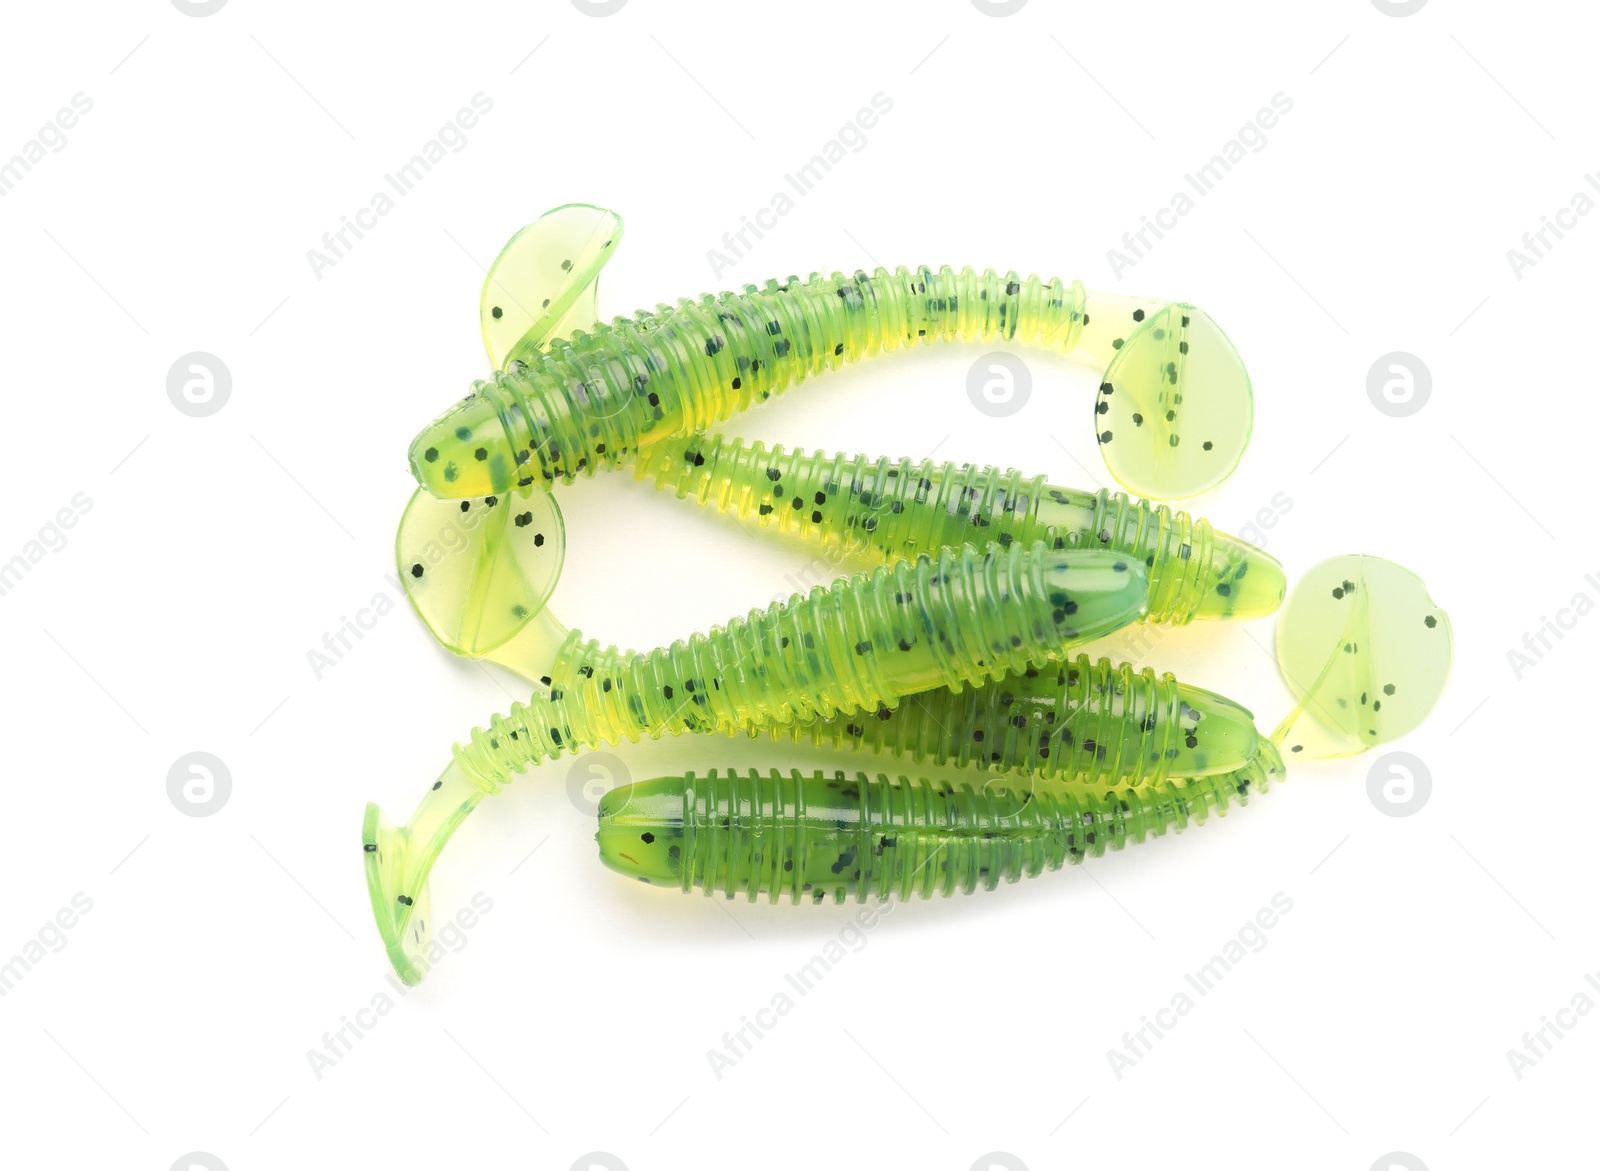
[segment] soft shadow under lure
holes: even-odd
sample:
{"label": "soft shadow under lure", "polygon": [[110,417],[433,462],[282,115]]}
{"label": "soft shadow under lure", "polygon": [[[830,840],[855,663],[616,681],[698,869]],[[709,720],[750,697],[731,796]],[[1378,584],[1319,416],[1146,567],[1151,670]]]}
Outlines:
{"label": "soft shadow under lure", "polygon": [[1075,354],[1102,371],[1092,424],[1113,475],[1133,492],[1161,500],[1192,496],[1218,483],[1235,468],[1250,438],[1253,410],[1249,380],[1235,349],[1209,316],[1191,305],[1087,291],[1081,283],[925,266],[773,281],[597,324],[596,280],[622,235],[622,218],[605,209],[576,204],[556,208],[514,236],[488,271],[480,307],[484,338],[497,371],[421,432],[410,447],[411,470],[428,493],[447,499],[503,495],[619,465],[648,444],[694,432],[785,389],[796,380],[871,354],[931,340],[1014,340]]}
{"label": "soft shadow under lure", "polygon": [[1114,631],[1143,615],[1148,591],[1143,565],[1105,550],[1055,551],[1038,542],[1028,548],[951,549],[858,574],[643,655],[599,650],[574,685],[534,697],[471,733],[404,827],[395,828],[370,804],[362,827],[369,893],[391,959],[406,978],[421,979],[415,965],[428,903],[427,876],[441,848],[479,801],[529,765],[585,747],[671,732],[724,730],[851,711],[893,709],[904,695],[940,687],[959,689],[1061,659],[1072,647]]}

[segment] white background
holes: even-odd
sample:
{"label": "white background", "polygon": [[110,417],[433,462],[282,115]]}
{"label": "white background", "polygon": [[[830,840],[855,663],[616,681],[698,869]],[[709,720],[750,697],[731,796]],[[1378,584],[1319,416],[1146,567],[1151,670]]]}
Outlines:
{"label": "white background", "polygon": [[[93,505],[0,602],[7,671],[0,959],[20,951],[81,891],[94,905],[0,1001],[0,1107],[7,1164],[163,1168],[195,1150],[230,1168],[478,1165],[566,1168],[593,1150],[628,1168],[882,1166],[1059,1168],[1133,1154],[1146,1162],[1360,1169],[1397,1150],[1429,1169],[1507,1167],[1564,1149],[1592,1106],[1600,1021],[1590,1014],[1518,1079],[1506,1056],[1600,971],[1590,842],[1599,808],[1587,735],[1597,622],[1585,617],[1518,680],[1506,653],[1581,593],[1600,598],[1593,534],[1593,281],[1600,217],[1584,218],[1518,280],[1505,253],[1572,199],[1593,166],[1593,29],[1581,7],[1436,2],[1400,19],[1370,3],[1032,4],[997,18],[964,1],[781,6],[635,1],[601,19],[558,1],[447,6],[233,2],[205,19],[143,3],[15,6],[6,19],[0,159],[19,149],[79,91],[94,107],[0,202],[7,397],[0,561],[20,553],[79,492]],[[438,915],[485,894],[494,907],[423,986],[402,998],[387,982],[355,846],[366,800],[403,819],[458,737],[524,689],[439,650],[401,604],[318,680],[307,653],[389,585],[408,439],[487,367],[476,328],[481,267],[525,221],[574,199],[618,209],[628,232],[600,290],[606,316],[754,280],[879,263],[1012,267],[1205,306],[1233,337],[1256,381],[1256,436],[1236,476],[1191,508],[1236,532],[1281,492],[1293,503],[1264,537],[1293,577],[1336,552],[1381,553],[1418,571],[1455,622],[1455,677],[1429,722],[1397,746],[1427,762],[1434,789],[1418,814],[1388,817],[1368,797],[1369,758],[1295,766],[1289,784],[1222,822],[984,896],[900,906],[720,1080],[706,1058],[848,922],[855,909],[750,905],[649,890],[602,869],[565,760],[534,771],[468,822],[433,878]],[[1091,488],[1106,478],[1089,425],[1094,371],[1029,351],[1033,398],[1006,419],[974,410],[965,377],[983,347],[927,347],[805,384],[727,429],[773,443],[998,463]],[[622,645],[653,646],[784,594],[814,553],[764,538],[616,475],[562,491],[571,547],[554,606],[566,621]],[[1176,631],[1148,662],[1240,699],[1269,730],[1286,707],[1267,622]],[[305,257],[479,91],[494,103],[467,140],[319,280]],[[1138,264],[1116,276],[1106,254],[1280,91],[1294,110]],[[879,91],[894,110],[733,269],[714,275],[707,255]],[[1213,993],[1119,1079],[1106,1057],[1279,891],[1294,907]],[[819,762],[769,745],[685,739],[616,750],[634,778],[697,768]],[[190,350],[217,354],[233,376],[224,409],[193,419],[168,402],[167,369]],[[1409,419],[1380,414],[1365,393],[1369,367],[1399,349],[1427,364],[1433,396]],[[183,816],[166,795],[168,768],[192,750],[226,762],[232,797],[212,817]],[[381,994],[394,1008],[319,1078],[306,1054]]]}

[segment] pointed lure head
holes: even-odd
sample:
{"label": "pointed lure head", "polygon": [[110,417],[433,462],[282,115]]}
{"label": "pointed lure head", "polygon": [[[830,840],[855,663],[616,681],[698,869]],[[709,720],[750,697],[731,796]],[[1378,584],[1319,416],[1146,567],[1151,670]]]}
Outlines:
{"label": "pointed lure head", "polygon": [[409,470],[424,491],[444,501],[508,492],[530,477],[523,467],[532,460],[526,447],[517,445],[513,419],[509,416],[503,420],[490,393],[490,383],[478,383],[471,394],[453,404],[423,429],[413,440],[408,453]]}
{"label": "pointed lure head", "polygon": [[1283,601],[1286,590],[1286,577],[1281,563],[1263,550],[1241,539],[1222,532],[1214,532],[1207,565],[1200,583],[1203,592],[1192,615],[1194,619],[1250,620],[1272,614]]}
{"label": "pointed lure head", "polygon": [[[597,319],[597,281],[622,236],[622,219],[613,211],[584,204],[569,204],[552,210],[514,235],[488,269],[480,298],[480,320],[486,351],[496,372],[530,361],[552,340],[592,326]],[[503,493],[529,479],[538,454],[527,449],[529,426],[521,407],[496,378],[474,385],[474,392],[450,407],[417,435],[410,447],[410,467],[419,484],[432,495],[448,499]]]}
{"label": "pointed lure head", "polygon": [[1173,772],[1188,775],[1210,775],[1238,770],[1259,755],[1260,745],[1266,740],[1256,729],[1252,712],[1242,705],[1215,692],[1187,685],[1178,685],[1179,722],[1175,733],[1183,737],[1180,749],[1174,740],[1168,750],[1172,755]]}
{"label": "pointed lure head", "polygon": [[1093,549],[1067,554],[1047,549],[1041,541],[1024,553],[1037,563],[1045,596],[1052,605],[1051,616],[1054,632],[1063,650],[1104,637],[1144,617],[1148,609],[1148,578],[1143,564],[1113,551]]}
{"label": "pointed lure head", "polygon": [[607,792],[599,801],[596,839],[602,861],[608,868],[652,885],[690,888],[689,875],[682,863],[686,835],[685,794],[682,778],[665,777],[622,785]]}

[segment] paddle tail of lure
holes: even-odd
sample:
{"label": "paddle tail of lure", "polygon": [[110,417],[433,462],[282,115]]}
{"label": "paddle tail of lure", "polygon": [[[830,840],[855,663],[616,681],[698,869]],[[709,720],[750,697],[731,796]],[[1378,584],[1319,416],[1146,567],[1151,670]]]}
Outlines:
{"label": "paddle tail of lure", "polygon": [[[1205,490],[1232,471],[1248,441],[1252,414],[1249,382],[1235,351],[1208,317],[1191,306],[1088,294],[1081,284],[947,266],[810,276],[691,299],[551,340],[534,327],[540,345],[513,345],[508,368],[481,382],[417,436],[409,452],[413,474],[429,494],[450,499],[507,493],[513,486],[545,486],[623,462],[644,445],[694,432],[780,392],[797,380],[866,356],[934,338],[1030,342],[1066,353],[1083,341],[1090,361],[1107,362],[1097,404],[1096,431],[1118,480],[1147,495],[1173,499]],[[1096,299],[1106,307],[1086,333]]]}
{"label": "paddle tail of lure", "polygon": [[1105,490],[1089,493],[1048,484],[1043,477],[966,464],[810,453],[710,434],[664,441],[639,454],[634,475],[745,521],[819,541],[827,548],[872,554],[890,560],[953,545],[1045,541],[1055,548],[1108,548],[1145,563],[1149,580],[1149,621],[1180,625],[1196,619],[1249,619],[1273,612],[1284,597],[1285,578],[1281,565],[1267,553],[1182,512]]}
{"label": "paddle tail of lure", "polygon": [[898,778],[751,771],[665,777],[618,787],[600,799],[599,854],[607,867],[646,883],[778,901],[785,894],[792,902],[945,895],[1011,883],[1200,823],[1282,777],[1275,755],[1237,773],[1166,781],[1120,789],[1020,787],[1000,780],[977,789],[969,784]]}
{"label": "paddle tail of lure", "polygon": [[1278,669],[1297,702],[1272,735],[1274,740],[1299,759],[1322,759],[1356,754],[1405,735],[1424,721],[1446,688],[1453,656],[1453,638],[1448,613],[1433,600],[1421,578],[1402,565],[1376,556],[1358,554],[1334,557],[1310,569],[1297,584],[1276,630]]}
{"label": "paddle tail of lure", "polygon": [[1058,659],[1071,647],[1119,629],[1145,612],[1146,580],[1142,565],[1106,551],[1054,551],[1037,542],[1029,548],[952,549],[858,574],[648,653],[626,652],[570,637],[560,653],[551,677],[569,681],[493,720],[456,749],[457,763],[487,791],[496,791],[522,768],[567,750],[670,732],[711,731],[894,706],[903,695],[941,687],[957,689]]}
{"label": "paddle tail of lure", "polygon": [[959,691],[939,690],[910,695],[893,708],[768,726],[751,732],[823,747],[870,751],[937,766],[978,766],[1101,786],[1153,784],[1175,778],[1226,773],[1248,766],[1266,742],[1247,709],[1213,692],[1181,684],[1171,674],[1080,656]]}

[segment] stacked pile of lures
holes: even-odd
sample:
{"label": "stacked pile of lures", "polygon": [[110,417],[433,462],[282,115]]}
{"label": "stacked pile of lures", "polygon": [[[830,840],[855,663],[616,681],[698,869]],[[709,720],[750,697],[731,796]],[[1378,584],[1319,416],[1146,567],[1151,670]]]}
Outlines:
{"label": "stacked pile of lures", "polygon": [[[401,522],[395,554],[413,606],[432,633],[454,653],[498,662],[536,684],[534,694],[463,739],[407,824],[397,827],[369,804],[361,835],[372,906],[391,961],[408,984],[422,979],[430,957],[428,873],[456,826],[521,770],[565,754],[672,732],[765,735],[964,770],[978,781],[780,770],[673,775],[619,786],[600,801],[598,841],[606,865],[649,884],[818,901],[968,892],[1103,854],[1223,812],[1284,777],[1284,760],[1350,755],[1403,734],[1422,722],[1442,689],[1451,656],[1450,626],[1419,580],[1397,564],[1361,554],[1332,559],[1305,575],[1277,624],[1277,658],[1296,705],[1269,737],[1241,705],[1163,674],[1073,652],[1127,624],[1254,620],[1278,610],[1287,588],[1275,559],[1187,514],[1119,492],[1086,492],[994,467],[798,452],[709,434],[705,429],[806,377],[866,356],[936,339],[1032,344],[1086,361],[1101,375],[1091,419],[1116,482],[1152,502],[1190,497],[1219,483],[1239,462],[1252,431],[1252,389],[1236,350],[1208,315],[1191,305],[1090,292],[1081,283],[927,267],[790,278],[597,324],[596,278],[622,236],[621,219],[606,209],[568,204],[517,233],[487,273],[480,310],[493,373],[419,434],[409,456],[419,487]],[[564,628],[548,607],[566,544],[553,486],[627,464],[639,479],[768,530],[882,562],[879,566],[647,652],[623,651]]]}

